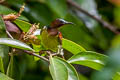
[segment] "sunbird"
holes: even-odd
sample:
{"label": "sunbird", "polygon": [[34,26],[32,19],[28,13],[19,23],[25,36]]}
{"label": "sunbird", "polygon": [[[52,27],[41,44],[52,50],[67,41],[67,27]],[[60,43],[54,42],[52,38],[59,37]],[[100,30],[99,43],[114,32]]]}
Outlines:
{"label": "sunbird", "polygon": [[59,32],[59,28],[63,26],[63,25],[70,24],[74,24],[71,22],[69,22],[62,19],[58,19],[54,20],[49,26],[44,26],[44,27],[41,32],[41,42],[42,46],[46,49],[44,50],[48,50],[56,53],[58,52],[60,47],[61,47],[62,43],[62,38],[61,40],[62,36],[62,35],[60,31]]}

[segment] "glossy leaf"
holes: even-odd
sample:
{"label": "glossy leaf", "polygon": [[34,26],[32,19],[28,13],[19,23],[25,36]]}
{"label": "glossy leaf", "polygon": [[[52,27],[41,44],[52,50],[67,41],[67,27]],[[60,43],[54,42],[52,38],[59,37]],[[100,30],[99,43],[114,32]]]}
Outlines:
{"label": "glossy leaf", "polygon": [[62,40],[62,47],[67,50],[73,54],[76,54],[83,51],[86,51],[83,47],[71,41],[64,38]]}
{"label": "glossy leaf", "polygon": [[26,50],[35,51],[33,49],[26,44],[18,40],[7,38],[0,38],[0,44],[6,45],[12,47]]}
{"label": "glossy leaf", "polygon": [[0,57],[0,72],[4,73],[4,71],[3,60],[1,56]]}
{"label": "glossy leaf", "polygon": [[[64,60],[60,58],[56,57],[52,58],[51,56],[50,63],[50,71],[53,78],[53,80],[79,80],[78,75],[76,71],[73,66],[68,63]],[[66,75],[65,76],[65,74],[66,74]]]}
{"label": "glossy leaf", "polygon": [[50,72],[52,76],[53,80],[68,80],[68,73],[67,69],[64,64],[63,64],[59,62],[54,58],[50,57],[50,67],[49,65]]}
{"label": "glossy leaf", "polygon": [[[70,64],[64,60],[60,58],[56,57],[54,59],[58,62],[59,62],[63,64],[64,64],[67,69],[68,73],[68,80],[79,80],[78,74],[77,73],[74,67]],[[57,67],[57,66],[56,65],[56,67]]]}
{"label": "glossy leaf", "polygon": [[11,78],[10,78],[6,75],[0,72],[0,80],[15,80]]}
{"label": "glossy leaf", "polygon": [[78,64],[86,66],[94,69],[99,70],[105,65],[105,61],[107,58],[108,57],[102,54],[90,51],[85,51],[87,52],[81,52],[77,54],[72,56],[68,61],[70,63],[74,64]]}
{"label": "glossy leaf", "polygon": [[22,20],[17,19],[13,22],[24,32],[27,32],[29,30],[32,25],[33,24],[31,24],[27,22]]}

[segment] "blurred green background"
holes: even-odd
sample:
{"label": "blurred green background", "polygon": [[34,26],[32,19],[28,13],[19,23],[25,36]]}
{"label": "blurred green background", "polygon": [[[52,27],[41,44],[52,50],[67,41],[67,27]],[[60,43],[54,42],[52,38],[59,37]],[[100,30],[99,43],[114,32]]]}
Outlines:
{"label": "blurred green background", "polygon": [[[4,2],[0,3],[0,14],[8,14],[15,11],[16,12],[18,12],[20,8],[23,4],[24,3],[26,4],[24,12],[22,14],[25,18],[22,20],[28,21],[31,23],[40,23],[40,26],[41,28],[46,25],[49,25],[51,22],[52,21],[57,18],[62,18],[66,20],[74,23],[74,25],[69,25],[61,28],[60,30],[62,33],[64,38],[66,38],[73,41],[82,46],[87,50],[90,50],[102,53],[103,54],[110,55],[108,54],[110,53],[106,54],[106,50],[107,52],[111,47],[115,47],[116,45],[120,45],[120,36],[115,34],[109,30],[103,27],[104,26],[100,24],[96,21],[88,16],[87,16],[79,11],[79,10],[68,4],[66,0],[5,0]],[[116,25],[119,30],[120,26],[120,0],[72,0],[78,3],[80,7],[87,11],[95,16],[100,17],[105,20],[109,22],[110,22],[110,24]],[[15,70],[19,71],[17,72],[21,71],[20,72],[21,78],[23,80],[52,80],[52,79],[49,72],[48,65],[47,63],[41,60],[34,62],[34,58],[28,55],[23,55],[25,56],[20,56],[15,58],[16,61],[18,66],[21,68]],[[83,79],[80,80],[87,80],[91,75],[93,71],[92,69],[86,67],[75,65],[76,68],[79,73],[83,75],[80,75]],[[70,57],[73,54],[71,54],[66,51],[65,52],[66,58]],[[83,77],[86,76],[87,78]]]}

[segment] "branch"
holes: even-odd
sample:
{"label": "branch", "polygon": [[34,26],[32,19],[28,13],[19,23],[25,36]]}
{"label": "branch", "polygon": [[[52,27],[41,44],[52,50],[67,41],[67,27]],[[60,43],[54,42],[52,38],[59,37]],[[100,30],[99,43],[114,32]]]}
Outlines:
{"label": "branch", "polygon": [[94,19],[104,26],[104,27],[109,29],[110,30],[114,33],[116,34],[120,34],[120,33],[117,29],[117,27],[116,27],[111,24],[110,24],[104,20],[89,13],[83,9],[75,2],[71,0],[67,0],[67,3],[71,5],[72,6],[73,6],[81,12],[90,17]]}
{"label": "branch", "polygon": [[0,0],[0,3],[2,3],[6,0]]}
{"label": "branch", "polygon": [[25,52],[30,55],[35,56],[44,60],[48,62],[49,64],[49,60],[46,58],[37,54],[33,52],[24,50],[24,52]]}
{"label": "branch", "polygon": [[20,18],[21,13],[23,12],[25,7],[24,8],[25,4],[22,5],[24,6],[22,6],[17,14],[12,13],[7,15],[4,15],[2,16],[4,21],[11,21],[16,20],[19,16]]}
{"label": "branch", "polygon": [[6,32],[8,36],[12,39],[15,39],[13,37],[9,32],[9,30],[8,32],[6,28]]}

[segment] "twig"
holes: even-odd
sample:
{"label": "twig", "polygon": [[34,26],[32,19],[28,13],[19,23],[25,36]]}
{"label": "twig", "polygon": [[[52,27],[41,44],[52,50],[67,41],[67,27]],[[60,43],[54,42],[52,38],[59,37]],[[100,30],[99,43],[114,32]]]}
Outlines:
{"label": "twig", "polygon": [[12,35],[6,30],[7,35],[12,39],[14,39]]}
{"label": "twig", "polygon": [[21,13],[23,12],[25,7],[24,8],[25,4],[23,4],[23,5],[20,9],[20,11],[16,14],[12,13],[7,15],[3,15],[3,20],[7,21],[11,21],[16,20],[19,16],[20,18]]}
{"label": "twig", "polygon": [[0,3],[2,3],[6,0],[0,0]]}
{"label": "twig", "polygon": [[100,23],[106,28],[107,28],[112,31],[112,32],[116,34],[120,34],[120,32],[116,29],[118,28],[110,24],[106,21],[100,18],[93,15],[89,13],[83,9],[75,2],[71,0],[67,0],[67,3],[73,6],[81,12],[90,17],[94,19]]}
{"label": "twig", "polygon": [[27,54],[35,56],[44,60],[48,62],[49,64],[49,60],[46,58],[37,54],[33,52],[24,50],[24,52],[28,53]]}
{"label": "twig", "polygon": [[21,7],[17,15],[19,17],[24,10],[25,8],[25,2]]}

